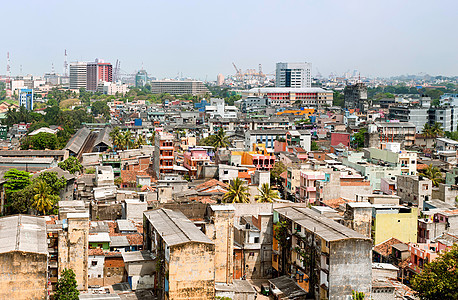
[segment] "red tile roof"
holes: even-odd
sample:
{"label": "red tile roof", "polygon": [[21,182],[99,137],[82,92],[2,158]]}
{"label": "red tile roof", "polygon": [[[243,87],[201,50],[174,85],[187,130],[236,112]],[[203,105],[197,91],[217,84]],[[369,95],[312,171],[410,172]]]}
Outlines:
{"label": "red tile roof", "polygon": [[104,256],[104,253],[102,249],[98,248],[94,249],[89,249],[88,254],[90,256]]}
{"label": "red tile roof", "polygon": [[375,251],[383,256],[387,257],[392,251],[392,245],[397,244],[403,243],[403,242],[395,238],[391,238],[379,244],[374,247],[374,251]]}
{"label": "red tile roof", "polygon": [[195,189],[201,191],[199,190],[204,190],[209,188],[212,187],[219,186],[227,188],[229,187],[228,185],[222,182],[215,179],[212,179],[196,186]]}

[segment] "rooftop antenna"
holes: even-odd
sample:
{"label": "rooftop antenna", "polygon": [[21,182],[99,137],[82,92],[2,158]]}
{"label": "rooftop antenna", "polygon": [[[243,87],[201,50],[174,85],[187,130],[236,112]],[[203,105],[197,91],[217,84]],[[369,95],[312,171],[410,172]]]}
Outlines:
{"label": "rooftop antenna", "polygon": [[68,75],[68,71],[67,73],[68,69],[67,54],[67,52],[65,48],[64,57],[64,76],[67,77]]}
{"label": "rooftop antenna", "polygon": [[[52,65],[52,74],[55,74],[55,70],[53,62]],[[21,68],[21,70],[22,70],[22,69]]]}
{"label": "rooftop antenna", "polygon": [[7,52],[7,65],[6,69],[7,75],[7,84],[9,84],[10,86],[8,87],[7,85],[7,89],[11,89],[11,79],[10,80],[11,75],[10,60],[9,52]]}
{"label": "rooftop antenna", "polygon": [[22,75],[22,63],[20,66],[20,75]]}

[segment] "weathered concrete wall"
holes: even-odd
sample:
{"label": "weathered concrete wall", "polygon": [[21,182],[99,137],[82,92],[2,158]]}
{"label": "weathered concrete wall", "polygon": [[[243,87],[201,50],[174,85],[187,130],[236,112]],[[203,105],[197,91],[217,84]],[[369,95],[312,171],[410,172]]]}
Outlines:
{"label": "weathered concrete wall", "polygon": [[214,234],[207,235],[215,242],[215,281],[217,282],[232,283],[233,277],[233,257],[234,225],[234,210],[225,210],[223,211],[214,211],[213,213],[212,220],[214,224]]}
{"label": "weathered concrete wall", "polygon": [[72,269],[75,273],[79,291],[80,290],[88,290],[88,245],[89,223],[89,218],[80,217],[82,218],[68,218],[68,230],[59,232],[58,260],[59,272],[59,276],[60,276],[64,268]]}
{"label": "weathered concrete wall", "polygon": [[114,220],[122,217],[122,204],[120,203],[106,203],[92,204],[91,202],[91,220]]}
{"label": "weathered concrete wall", "polygon": [[47,256],[44,254],[28,253],[13,251],[15,252],[2,253],[0,256],[0,299],[47,299]]}
{"label": "weathered concrete wall", "polygon": [[178,300],[193,299],[197,300],[214,299],[215,297],[215,245],[211,244],[195,243],[187,243],[179,246],[172,247],[170,251],[170,260],[168,265],[169,277],[169,300]]}
{"label": "weathered concrete wall", "polygon": [[351,299],[353,290],[370,294],[372,281],[372,244],[371,240],[347,239],[342,241],[331,242],[330,246],[328,283],[329,281],[329,299]]}
{"label": "weathered concrete wall", "polygon": [[346,209],[344,216],[343,224],[348,227],[360,233],[369,238],[371,238],[372,211],[372,207],[352,207],[347,204]]}
{"label": "weathered concrete wall", "polygon": [[88,257],[88,278],[103,278],[104,276],[104,266],[105,256],[101,255],[94,256],[92,255]]}

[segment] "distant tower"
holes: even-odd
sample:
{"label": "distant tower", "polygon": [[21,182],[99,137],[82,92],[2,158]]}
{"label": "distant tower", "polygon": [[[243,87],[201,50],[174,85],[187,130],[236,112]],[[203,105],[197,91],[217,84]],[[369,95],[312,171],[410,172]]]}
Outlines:
{"label": "distant tower", "polygon": [[217,84],[218,86],[222,86],[224,83],[224,77],[221,73],[217,75]]}
{"label": "distant tower", "polygon": [[67,77],[68,75],[68,69],[67,54],[66,50],[65,48],[64,57],[64,77]]}

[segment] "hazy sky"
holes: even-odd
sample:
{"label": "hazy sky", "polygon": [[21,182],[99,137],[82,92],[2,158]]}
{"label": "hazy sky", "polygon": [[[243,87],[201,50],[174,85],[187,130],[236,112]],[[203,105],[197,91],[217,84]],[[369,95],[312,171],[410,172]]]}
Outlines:
{"label": "hazy sky", "polygon": [[6,52],[10,52],[12,75],[18,75],[22,64],[22,73],[40,75],[50,71],[53,62],[56,72],[62,73],[65,48],[68,52],[69,62],[79,60],[88,61],[101,58],[114,64],[119,58],[123,72],[131,73],[141,68],[142,63],[150,75],[158,77],[174,77],[178,74],[201,79],[216,80],[217,73],[234,74],[233,61],[240,69],[256,68],[262,63],[264,73],[274,73],[276,62],[292,62],[307,61],[313,63],[313,74],[319,72],[326,76],[330,73],[339,74],[357,69],[362,75],[379,76],[426,73],[433,75],[458,75],[458,24],[457,20],[458,0],[442,1],[365,0],[359,1],[344,0],[328,1],[323,0],[241,1],[200,1],[194,0],[132,1],[83,1],[37,1],[1,0],[1,11],[0,74],[6,74]]}

